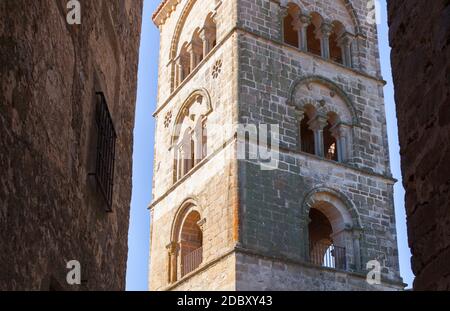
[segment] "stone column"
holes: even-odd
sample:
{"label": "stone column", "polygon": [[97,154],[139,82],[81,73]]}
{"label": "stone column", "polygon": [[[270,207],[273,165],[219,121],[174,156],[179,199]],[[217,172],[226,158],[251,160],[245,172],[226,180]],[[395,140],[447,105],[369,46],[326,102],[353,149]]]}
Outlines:
{"label": "stone column", "polygon": [[329,37],[330,37],[332,30],[333,27],[331,23],[323,21],[321,25],[320,30],[321,51],[323,59],[324,58],[329,59],[330,57]]}
{"label": "stone column", "polygon": [[323,116],[319,115],[317,115],[314,119],[310,120],[308,124],[310,129],[314,132],[315,144],[314,142],[315,148],[315,153],[317,156],[324,157],[324,149],[323,134],[323,130],[327,124],[327,118]]}
{"label": "stone column", "polygon": [[338,161],[341,162],[346,162],[350,158],[351,150],[350,135],[351,128],[348,124],[338,123],[331,129],[333,137],[335,137],[337,142],[338,154]]}
{"label": "stone column", "polygon": [[202,159],[207,157],[207,151],[208,135],[206,123],[206,116],[202,121]]}
{"label": "stone column", "polygon": [[199,35],[201,40],[202,40],[203,46],[203,57],[207,57],[206,56],[209,52],[211,48],[211,44],[207,34],[206,32],[206,28],[205,27],[200,31]]}
{"label": "stone column", "polygon": [[183,258],[185,255],[185,242],[181,241],[177,244],[178,250],[177,254],[176,259],[177,257],[176,264],[177,269],[176,274],[176,278],[177,280],[182,278],[183,276]]}
{"label": "stone column", "polygon": [[345,151],[345,145],[343,141],[343,134],[341,128],[341,124],[338,123],[331,128],[331,135],[335,138],[338,158],[338,162],[344,162],[346,158]]}
{"label": "stone column", "polygon": [[354,228],[353,231],[353,237],[352,235],[353,241],[353,256],[355,264],[355,268],[357,271],[361,271],[362,269],[361,254],[360,241],[362,234],[362,229],[360,228]]}
{"label": "stone column", "polygon": [[177,176],[177,180],[181,179],[183,177],[185,168],[185,157],[184,159],[185,152],[184,147],[182,143],[180,143],[177,149],[178,149],[178,163],[177,168],[178,166]]}
{"label": "stone column", "polygon": [[304,14],[300,14],[298,18],[298,22],[296,30],[298,31],[298,35],[299,47],[302,51],[307,51],[308,49],[307,36],[307,29],[311,23],[311,17],[308,15]]}
{"label": "stone column", "polygon": [[178,260],[177,260],[179,248],[177,243],[175,242],[171,242],[165,247],[168,251],[169,262],[168,263],[168,283],[172,283],[177,281],[177,264]]}
{"label": "stone column", "polygon": [[301,248],[302,253],[301,256],[304,261],[309,262],[311,261],[310,254],[310,242],[309,229],[309,224],[311,220],[307,214],[306,215],[302,215],[302,217],[300,220],[300,224],[299,224],[302,231],[303,240],[303,244]]}
{"label": "stone column", "polygon": [[190,140],[186,139],[186,137],[183,137],[182,141],[180,143],[178,148],[179,148],[179,177],[178,179],[182,178],[187,173],[189,169],[190,153]]}
{"label": "stone column", "polygon": [[301,135],[302,137],[301,128],[301,123],[304,118],[304,115],[305,113],[303,109],[298,109],[298,107],[295,111],[295,116],[297,120],[299,128],[298,133],[298,148],[297,146],[298,151],[302,151],[302,142]]}
{"label": "stone column", "polygon": [[183,79],[183,74],[182,69],[181,58],[179,55],[175,60],[175,88],[179,86]]}
{"label": "stone column", "polygon": [[194,149],[194,159],[192,159],[194,164],[196,164],[200,162],[202,158],[202,149],[203,131],[203,121],[202,123],[203,116],[198,116],[195,124],[194,125],[193,131]]}
{"label": "stone column", "polygon": [[207,219],[203,218],[197,222],[197,224],[202,232],[203,234],[205,227],[206,220]]}
{"label": "stone column", "polygon": [[344,65],[348,67],[352,67],[352,60],[351,45],[353,41],[353,36],[349,33],[345,32],[339,39],[338,44],[341,49],[342,52]]}
{"label": "stone column", "polygon": [[[336,266],[338,269],[347,270],[349,266],[349,264],[353,262],[354,253],[353,244],[353,236],[351,228],[346,225],[341,230],[337,232],[333,232],[330,237],[332,238],[333,242],[336,247],[345,248],[345,254],[341,253],[336,253],[335,256],[343,256],[339,258],[341,262],[336,262]],[[341,255],[346,255],[344,256]]]}
{"label": "stone column", "polygon": [[192,72],[195,68],[196,64],[195,63],[196,60],[194,47],[192,41],[187,47],[187,51],[189,55],[189,64],[190,72]]}
{"label": "stone column", "polygon": [[281,24],[283,24],[284,20],[284,19],[288,14],[288,8],[284,6],[280,6],[279,14]]}

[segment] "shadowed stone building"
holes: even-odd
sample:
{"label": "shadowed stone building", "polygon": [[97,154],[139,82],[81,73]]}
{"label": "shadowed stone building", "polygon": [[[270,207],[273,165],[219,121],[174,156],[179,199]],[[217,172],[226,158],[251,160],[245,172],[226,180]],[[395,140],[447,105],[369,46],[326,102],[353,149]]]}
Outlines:
{"label": "shadowed stone building", "polygon": [[[68,0],[1,0],[0,5],[0,253],[0,290],[123,290],[125,286],[125,272],[127,256],[127,241],[131,192],[132,136],[136,95],[138,55],[140,39],[142,0],[87,0],[81,1],[81,25],[71,25],[66,21]],[[76,260],[81,264],[81,285],[70,286],[66,281],[67,261]]]}
{"label": "shadowed stone building", "polygon": [[[404,288],[399,270],[393,198],[394,181],[390,173],[383,93],[384,82],[380,73],[376,26],[367,22],[367,0],[209,0],[164,0],[152,17],[161,33],[158,102],[155,113],[156,127],[153,197],[151,205],[151,250],[149,284],[151,290],[396,290]],[[275,167],[261,161],[255,156],[265,135],[259,125],[270,125],[270,154]],[[380,277],[380,283],[374,286],[365,280],[369,269]],[[243,158],[242,146],[247,147]]]}
{"label": "shadowed stone building", "polygon": [[406,206],[409,244],[412,252],[412,269],[415,275],[414,290],[450,290],[450,124],[450,1],[446,0],[425,1],[410,0],[408,1],[388,1],[392,66],[395,89],[395,96],[398,120],[403,181],[406,191]]}

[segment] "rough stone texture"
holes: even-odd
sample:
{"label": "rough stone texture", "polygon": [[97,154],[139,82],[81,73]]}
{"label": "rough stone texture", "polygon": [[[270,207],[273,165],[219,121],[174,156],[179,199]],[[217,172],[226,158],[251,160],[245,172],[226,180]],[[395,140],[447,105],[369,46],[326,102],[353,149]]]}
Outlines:
{"label": "rough stone texture", "polygon": [[255,255],[244,252],[238,252],[236,256],[236,289],[243,291],[255,290],[260,291],[375,291],[397,291],[401,288],[395,283],[390,284],[385,282],[381,285],[369,285],[365,279],[365,275],[353,274],[335,270],[318,267],[310,264],[298,262],[297,263]]}
{"label": "rough stone texture", "polygon": [[[182,0],[164,21],[156,18],[161,34],[158,107],[155,115],[157,119],[153,192],[151,235],[150,288],[154,290],[205,289],[218,289],[326,289],[371,290],[404,288],[399,272],[393,196],[393,180],[390,172],[382,82],[380,74],[376,27],[366,23],[367,2],[362,0],[346,1],[293,1],[309,12],[319,12],[325,19],[342,21],[355,36],[355,43],[352,48],[353,66],[349,68],[284,44],[282,36],[282,11],[288,1],[256,0],[232,0],[214,1]],[[343,164],[299,151],[299,124],[296,114],[296,106],[302,96],[312,96],[321,91],[331,101],[317,109],[342,112],[350,126],[351,138],[349,158]],[[319,268],[307,263],[309,195],[333,193],[333,200],[341,202],[351,216],[342,241],[348,251],[348,272]],[[200,88],[210,95],[213,112],[208,117],[208,158],[179,181],[173,181],[174,157],[171,139],[174,120],[167,126],[167,115],[177,115],[191,93]],[[183,202],[194,197],[205,223],[203,234],[204,259],[200,268],[173,283],[168,279],[170,262],[167,246],[174,242],[173,229],[178,221],[176,212],[183,209]],[[177,88],[171,91],[172,66],[178,54],[174,40],[181,38],[178,48],[192,37],[192,32],[210,12],[215,12],[218,31],[218,45]],[[240,141],[233,140],[237,124],[278,124],[280,128],[280,144],[278,169],[264,172],[255,160],[237,159],[236,148],[240,148]],[[224,278],[236,283],[221,282],[219,287],[215,284],[217,270],[204,267],[217,260],[221,261],[224,253],[232,250],[234,260],[222,264],[227,273]],[[367,262],[375,259],[381,262],[382,286],[369,286],[365,279]],[[210,76],[216,59],[223,61],[222,71],[216,79]],[[304,80],[309,78],[312,89],[301,87]],[[231,154],[232,158],[224,164],[222,154]],[[336,92],[326,88],[315,90],[316,85],[333,87]],[[226,149],[219,152],[225,143]]]}
{"label": "rough stone texture", "polygon": [[[67,1],[63,0],[7,0],[0,2],[0,172],[0,290],[46,290],[50,289],[85,290],[124,290],[125,276],[131,183],[132,134],[137,82],[137,71],[142,9],[142,0],[115,1],[111,0],[99,0],[81,1],[81,25],[69,25],[66,21]],[[112,213],[105,212],[103,201],[88,173],[94,172],[96,155],[95,136],[95,94],[98,90],[104,92],[117,134],[114,188]],[[83,285],[70,287],[66,282],[66,263],[74,259],[80,261]]]}
{"label": "rough stone texture", "polygon": [[403,183],[406,190],[406,205],[409,243],[412,253],[412,268],[415,275],[414,290],[450,290],[450,202],[450,53],[450,2],[446,0],[438,0],[430,2],[412,0],[410,1],[388,1],[392,66],[394,79],[400,142]]}

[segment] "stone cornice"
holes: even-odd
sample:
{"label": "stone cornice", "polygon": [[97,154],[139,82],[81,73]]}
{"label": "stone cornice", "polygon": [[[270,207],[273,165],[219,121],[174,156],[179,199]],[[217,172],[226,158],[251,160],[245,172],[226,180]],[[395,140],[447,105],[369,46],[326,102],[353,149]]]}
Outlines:
{"label": "stone cornice", "polygon": [[163,0],[158,7],[154,13],[153,12],[152,19],[153,21],[156,26],[161,27],[170,16],[177,6],[181,1],[182,0]]}

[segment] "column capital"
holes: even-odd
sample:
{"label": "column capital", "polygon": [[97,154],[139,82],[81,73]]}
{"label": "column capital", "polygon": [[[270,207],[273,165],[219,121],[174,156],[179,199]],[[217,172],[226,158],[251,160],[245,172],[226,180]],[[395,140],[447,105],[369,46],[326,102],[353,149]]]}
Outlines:
{"label": "column capital", "polygon": [[330,130],[333,137],[337,139],[338,139],[343,136],[344,136],[343,129],[342,131],[341,123],[337,123],[333,125]]}
{"label": "column capital", "polygon": [[197,224],[202,232],[204,232],[206,220],[206,218],[203,218],[197,222]]}
{"label": "column capital", "polygon": [[213,35],[214,35],[213,28],[210,26],[204,26],[199,32],[200,39],[203,41],[210,40]]}
{"label": "column capital", "polygon": [[344,32],[339,38],[338,41],[338,45],[341,46],[348,46],[352,43],[354,39],[354,35],[348,32]]}
{"label": "column capital", "polygon": [[305,27],[309,26],[311,24],[312,20],[311,16],[310,15],[305,13],[301,13],[299,16],[299,20],[302,24]]}
{"label": "column capital", "polygon": [[331,131],[333,135],[335,138],[342,137],[346,136],[351,127],[351,125],[341,122],[339,122],[332,126]]}
{"label": "column capital", "polygon": [[310,16],[305,14],[300,13],[299,15],[294,16],[294,19],[292,25],[294,29],[298,31],[303,28],[305,28],[310,25],[311,21],[312,20]]}
{"label": "column capital", "polygon": [[303,108],[296,108],[294,112],[295,115],[298,120],[302,120],[304,117],[305,112]]}
{"label": "column capital", "polygon": [[280,14],[282,18],[283,16],[283,18],[287,16],[288,14],[288,7],[286,6],[281,6],[280,9]]}
{"label": "column capital", "polygon": [[333,28],[333,26],[331,22],[327,21],[323,21],[320,27],[320,35],[323,37],[329,37],[331,35]]}
{"label": "column capital", "polygon": [[206,28],[207,27],[202,27],[199,31],[198,33],[201,40],[204,40],[202,41],[206,40],[206,34],[207,36],[206,31],[207,33]]}
{"label": "column capital", "polygon": [[309,128],[311,130],[316,131],[323,130],[323,129],[327,124],[327,120],[326,116],[320,115],[316,115],[315,117],[308,122]]}
{"label": "column capital", "polygon": [[177,243],[173,241],[171,242],[170,243],[166,245],[166,249],[168,250],[169,254],[173,255],[177,253],[179,249],[179,247],[178,243]]}
{"label": "column capital", "polygon": [[192,41],[188,43],[186,47],[186,51],[189,53],[193,51],[193,45]]}
{"label": "column capital", "polygon": [[353,228],[352,232],[354,240],[355,239],[360,239],[362,236],[362,228],[356,227],[358,228]]}

